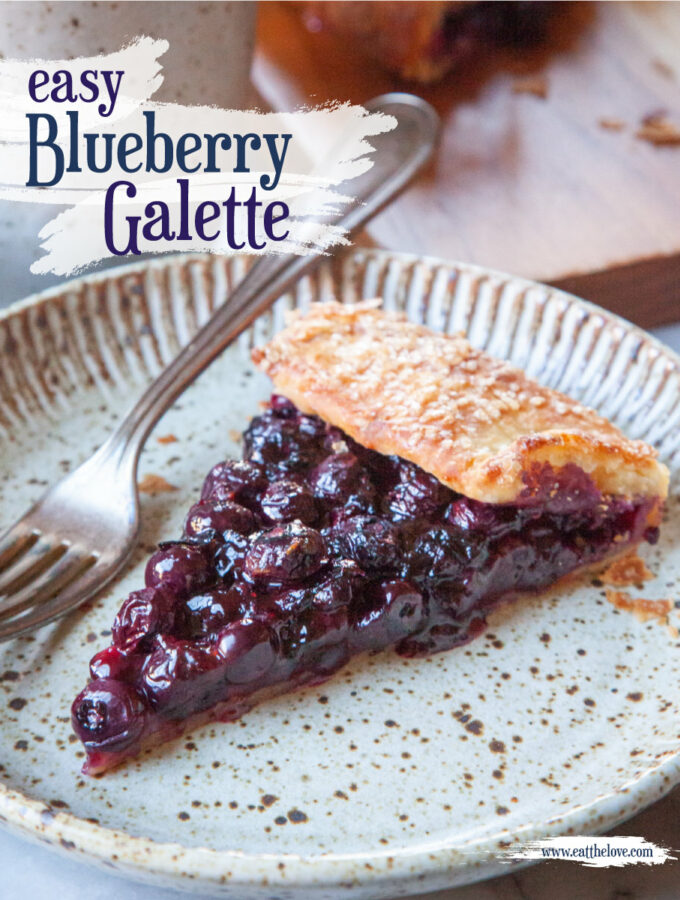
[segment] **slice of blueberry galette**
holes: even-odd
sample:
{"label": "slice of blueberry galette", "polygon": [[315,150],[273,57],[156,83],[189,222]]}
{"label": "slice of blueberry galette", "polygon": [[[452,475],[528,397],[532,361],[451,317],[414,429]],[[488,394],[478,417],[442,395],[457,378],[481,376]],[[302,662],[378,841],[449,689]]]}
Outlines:
{"label": "slice of blueberry galette", "polygon": [[219,462],[206,477],[200,500],[189,510],[181,539],[162,543],[147,564],[144,587],[127,597],[113,623],[111,645],[91,659],[89,683],[72,704],[73,727],[87,749],[86,773],[98,773],[200,721],[237,719],[263,693],[326,680],[354,654],[394,646],[404,657],[446,650],[477,636],[484,628],[487,611],[519,594],[543,590],[565,576],[626,551],[643,540],[655,543],[669,476],[649,445],[625,438],[611,423],[566,396],[538,385],[518,370],[475,349],[462,337],[436,333],[365,303],[354,305],[316,304],[252,357],[272,379],[277,392],[244,432],[243,460]]}

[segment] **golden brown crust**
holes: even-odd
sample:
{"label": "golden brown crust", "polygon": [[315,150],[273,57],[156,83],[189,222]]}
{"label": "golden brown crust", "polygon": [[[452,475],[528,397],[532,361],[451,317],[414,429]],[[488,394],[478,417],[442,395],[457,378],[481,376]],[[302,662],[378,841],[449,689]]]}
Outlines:
{"label": "golden brown crust", "polygon": [[632,612],[639,622],[645,622],[651,619],[661,619],[664,623],[674,607],[673,601],[669,599],[632,598],[628,593],[622,591],[606,589],[606,600],[620,611]]}
{"label": "golden brown crust", "polygon": [[410,0],[371,2],[363,0],[347,0],[343,2],[318,1],[295,4],[309,24],[315,29],[323,27],[341,37],[351,39],[352,44],[405,78],[425,82],[437,81],[451,66],[451,61],[444,53],[433,57],[431,50],[433,43],[447,16],[465,5],[461,2],[414,2]]}
{"label": "golden brown crust", "polygon": [[600,577],[604,584],[619,588],[637,585],[654,577],[644,561],[633,550],[614,560],[603,572]]}
{"label": "golden brown crust", "polygon": [[277,390],[303,409],[344,430],[361,444],[384,454],[396,454],[419,465],[455,491],[486,502],[513,502],[526,490],[525,477],[535,463],[548,463],[558,469],[571,462],[587,472],[604,495],[666,497],[669,474],[648,444],[628,439],[605,419],[570,398],[534,382],[522,372],[473,348],[462,336],[437,333],[406,321],[404,316],[380,312],[378,300],[355,305],[334,303],[314,304],[305,315],[294,314],[289,325],[266,346],[253,351],[254,362],[271,377]]}

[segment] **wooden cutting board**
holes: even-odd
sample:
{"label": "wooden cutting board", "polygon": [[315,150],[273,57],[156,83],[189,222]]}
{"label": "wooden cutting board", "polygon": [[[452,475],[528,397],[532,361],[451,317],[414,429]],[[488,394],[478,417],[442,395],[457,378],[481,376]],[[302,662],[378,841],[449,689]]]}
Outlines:
{"label": "wooden cutting board", "polygon": [[[645,117],[663,115],[680,129],[680,2],[618,2],[563,4],[546,48],[528,55],[496,55],[429,88],[406,84],[331,35],[307,31],[293,7],[282,2],[261,3],[254,77],[256,88],[270,105],[281,110],[336,99],[360,102],[382,92],[398,89],[418,91],[436,107],[443,119],[443,139],[436,159],[414,186],[369,226],[368,239],[388,248],[474,262],[562,286],[646,326],[680,320],[680,144],[657,146],[636,136]],[[545,98],[526,90],[545,86]]]}

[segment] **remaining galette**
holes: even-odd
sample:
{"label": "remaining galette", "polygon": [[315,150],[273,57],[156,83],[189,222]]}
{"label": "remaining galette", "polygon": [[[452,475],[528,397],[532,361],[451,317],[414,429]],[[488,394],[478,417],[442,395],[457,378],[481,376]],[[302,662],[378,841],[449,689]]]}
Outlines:
{"label": "remaining galette", "polygon": [[549,20],[561,14],[568,5],[540,0],[511,0],[444,2],[440,0],[382,0],[378,2],[363,0],[314,0],[294,3],[311,32],[326,30],[342,39],[345,54],[357,51],[374,59],[403,78],[424,83],[437,81],[449,71],[460,68],[500,47],[525,48],[539,43],[545,38]]}
{"label": "remaining galette", "polygon": [[86,772],[97,773],[201,720],[238,718],[263,691],[286,690],[328,678],[354,654],[394,646],[404,657],[449,649],[481,633],[488,610],[523,593],[541,591],[568,575],[628,550],[643,540],[655,543],[669,476],[649,445],[625,438],[612,424],[570,398],[535,383],[522,372],[475,349],[463,337],[438,334],[368,304],[318,304],[300,316],[252,358],[273,380],[277,392],[244,432],[243,459],[217,463],[206,478],[200,500],[188,512],[182,538],[160,544],[146,567],[145,586],[126,598],[112,626],[112,644],[91,659],[89,683],[72,705],[73,727],[87,749]]}

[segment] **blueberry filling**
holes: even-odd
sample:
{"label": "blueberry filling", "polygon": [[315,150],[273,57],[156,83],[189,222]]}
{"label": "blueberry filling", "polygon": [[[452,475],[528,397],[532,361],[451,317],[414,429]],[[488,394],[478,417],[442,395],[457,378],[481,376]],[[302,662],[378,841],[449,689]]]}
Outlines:
{"label": "blueberry filling", "polygon": [[514,0],[510,3],[503,0],[484,1],[461,5],[449,12],[444,18],[441,26],[435,33],[430,43],[428,56],[435,61],[445,56],[452,65],[459,65],[479,54],[480,48],[529,48],[541,43],[546,37],[550,20],[556,10],[556,4],[537,0]]}
{"label": "blueberry filling", "polygon": [[145,734],[163,733],[164,723],[177,722],[222,703],[237,704],[263,687],[323,680],[343,665],[352,654],[394,646],[404,657],[445,650],[471,639],[483,630],[487,611],[520,592],[543,590],[564,575],[643,538],[653,543],[659,535],[647,522],[654,500],[602,497],[588,477],[573,465],[555,471],[545,464],[526,474],[524,492],[514,505],[490,505],[458,495],[409,461],[372,452],[316,417],[302,414],[283,397],[274,396],[266,410],[252,421],[244,435],[244,460],[219,463],[206,477],[200,501],[190,508],[181,540],[162,543],[146,565],[145,587],[129,595],[114,621],[111,646],[94,655],[90,667],[91,680],[72,706],[73,728],[88,750],[87,771],[99,771],[138,751]]}

